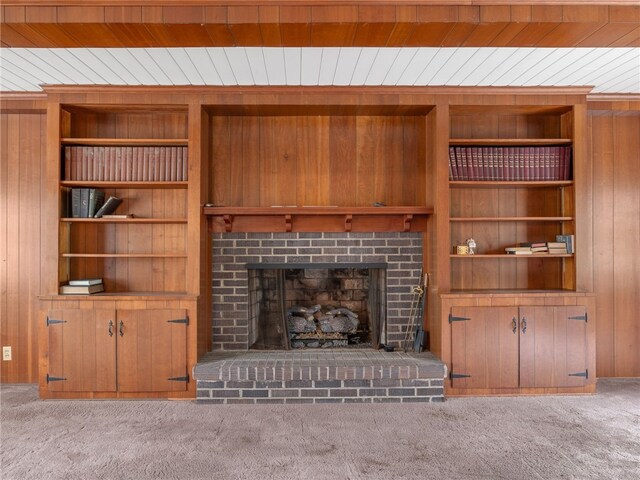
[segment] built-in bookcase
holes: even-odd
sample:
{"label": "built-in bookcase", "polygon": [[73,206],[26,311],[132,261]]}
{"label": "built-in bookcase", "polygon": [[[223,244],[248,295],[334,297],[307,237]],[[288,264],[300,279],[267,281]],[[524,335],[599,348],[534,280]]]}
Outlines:
{"label": "built-in bookcase", "polygon": [[[468,174],[450,176],[449,186],[450,258],[450,291],[569,290],[575,289],[574,253],[560,254],[511,255],[504,249],[529,242],[554,242],[557,235],[573,235],[575,231],[574,186],[571,173],[573,169],[573,113],[571,107],[499,107],[451,106],[450,111],[450,152],[468,154]],[[478,246],[474,255],[458,254],[456,247],[473,238]],[[562,169],[553,166],[553,153],[562,152]],[[488,173],[482,174],[483,166]]]}
{"label": "built-in bookcase", "polygon": [[[59,284],[78,278],[104,278],[105,294],[179,294],[186,293],[188,180],[188,115],[186,107],[85,107],[63,106],[61,111],[60,168],[60,195]],[[75,188],[91,188],[103,190],[106,197],[115,196],[123,200],[116,213],[130,216],[123,218],[73,218],[69,209],[68,192]]]}

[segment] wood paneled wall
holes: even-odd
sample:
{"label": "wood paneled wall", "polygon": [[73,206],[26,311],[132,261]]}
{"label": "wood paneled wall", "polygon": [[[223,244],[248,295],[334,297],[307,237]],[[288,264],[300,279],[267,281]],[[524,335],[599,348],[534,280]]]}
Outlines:
{"label": "wood paneled wall", "polygon": [[[329,117],[252,117],[211,115],[210,123],[204,156],[210,159],[212,186],[210,201],[230,205],[313,204],[335,204],[352,201],[366,205],[376,200],[385,200],[390,204],[423,204],[426,194],[423,156],[432,151],[437,124],[427,129],[424,116],[368,117],[337,117],[333,128],[348,128],[330,144],[332,121]],[[615,105],[600,101],[598,109],[589,111],[590,154],[593,158],[594,230],[594,281],[597,298],[597,376],[640,376],[640,259],[637,251],[640,226],[640,104],[615,111]],[[2,109],[0,119],[0,337],[2,346],[12,345],[14,360],[1,362],[1,382],[35,382],[37,378],[37,348],[38,296],[41,292],[40,253],[50,239],[41,226],[41,194],[44,170],[46,119],[43,105],[24,108],[17,103]],[[347,138],[360,145],[351,164],[342,165]],[[403,178],[376,176],[375,169],[391,169],[402,164]],[[395,139],[391,152],[383,152],[380,139],[388,134]],[[316,173],[313,185],[299,182],[309,170]],[[335,189],[355,181],[356,191],[348,194]],[[299,157],[299,149],[304,143],[311,155]],[[419,154],[405,154],[417,141]],[[268,178],[261,180],[255,169],[262,169]],[[338,168],[336,174],[325,168],[332,164]],[[266,194],[263,198],[259,182],[263,182]],[[260,148],[249,142],[258,137]],[[278,156],[266,156],[267,147]]]}
{"label": "wood paneled wall", "polygon": [[590,148],[593,160],[594,224],[594,289],[597,296],[597,376],[640,376],[640,257],[638,251],[640,241],[640,110],[630,111],[589,111]]}
{"label": "wood paneled wall", "polygon": [[1,346],[12,346],[12,361],[1,361],[1,382],[6,383],[21,383],[36,382],[38,362],[37,322],[39,317],[40,271],[40,251],[42,242],[52,240],[41,229],[41,197],[45,151],[46,118],[44,110],[24,111],[11,109],[0,112],[0,330]]}
{"label": "wood paneled wall", "polygon": [[215,205],[230,206],[316,205],[321,206],[370,206],[378,200],[390,206],[425,205],[426,173],[426,120],[423,116],[221,116],[212,116],[210,130],[211,200]]}

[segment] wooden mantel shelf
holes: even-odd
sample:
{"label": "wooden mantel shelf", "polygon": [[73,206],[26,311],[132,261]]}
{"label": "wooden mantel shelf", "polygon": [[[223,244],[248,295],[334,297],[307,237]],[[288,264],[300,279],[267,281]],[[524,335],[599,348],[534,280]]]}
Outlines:
{"label": "wooden mantel shelf", "polygon": [[321,206],[299,207],[294,206],[272,207],[214,207],[204,206],[203,213],[210,218],[210,230],[216,232],[385,232],[414,232],[427,231],[427,217],[434,212],[432,207],[406,206],[380,207],[327,207]]}

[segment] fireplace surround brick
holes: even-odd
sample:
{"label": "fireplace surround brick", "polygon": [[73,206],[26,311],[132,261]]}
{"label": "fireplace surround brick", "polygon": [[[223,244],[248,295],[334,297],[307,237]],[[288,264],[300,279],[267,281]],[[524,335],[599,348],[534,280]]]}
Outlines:
{"label": "fireplace surround brick", "polygon": [[249,305],[247,264],[267,264],[290,265],[292,269],[301,264],[335,264],[336,266],[380,263],[386,264],[387,290],[387,343],[399,348],[404,338],[411,311],[412,289],[419,281],[422,264],[422,233],[319,233],[214,233],[212,243],[212,351],[248,350],[250,336]]}

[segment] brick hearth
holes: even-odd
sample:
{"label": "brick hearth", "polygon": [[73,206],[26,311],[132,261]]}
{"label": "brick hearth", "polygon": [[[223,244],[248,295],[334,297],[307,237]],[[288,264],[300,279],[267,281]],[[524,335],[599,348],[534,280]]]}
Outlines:
{"label": "brick hearth", "polygon": [[446,366],[429,352],[419,354],[370,350],[332,350],[221,352],[211,352],[194,368],[194,378],[197,382],[197,402],[202,403],[359,403],[385,402],[444,402],[443,381],[446,375]]}

